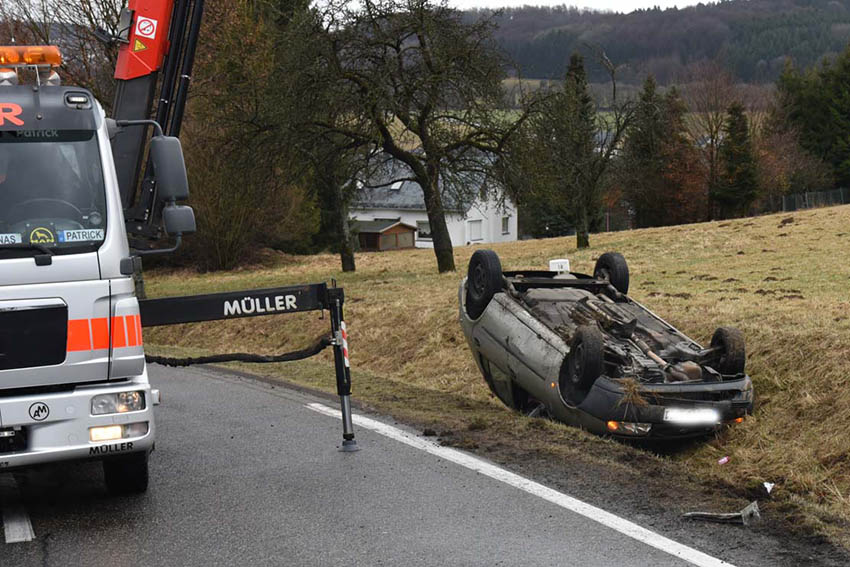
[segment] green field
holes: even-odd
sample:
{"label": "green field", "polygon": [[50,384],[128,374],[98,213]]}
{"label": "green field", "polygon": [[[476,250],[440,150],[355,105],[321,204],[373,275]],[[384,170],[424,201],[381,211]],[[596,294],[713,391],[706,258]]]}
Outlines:
{"label": "green field", "polygon": [[[743,498],[766,498],[761,482],[777,483],[767,507],[799,528],[820,533],[850,548],[850,364],[850,261],[850,206],[729,221],[593,235],[590,250],[575,251],[574,238],[540,240],[494,245],[506,269],[541,268],[553,257],[569,257],[576,271],[591,271],[596,257],[609,249],[622,252],[631,265],[633,296],[697,340],[708,342],[716,326],[739,326],[747,337],[748,367],[756,388],[755,416],[708,441],[668,457],[648,456],[655,468],[698,482],[704,489]],[[582,458],[629,468],[625,454],[648,460],[642,450],[591,436],[572,428],[510,413],[493,398],[477,372],[457,322],[457,289],[462,273],[437,275],[432,250],[358,254],[356,274],[342,274],[336,256],[294,257],[269,253],[265,263],[231,272],[210,274],[165,270],[147,273],[148,294],[152,297],[336,280],[346,289],[355,398],[363,404],[412,423],[454,432],[453,444],[488,449],[513,443],[539,457]],[[248,319],[149,330],[146,339],[151,352],[281,352],[303,347],[328,328],[316,313],[291,316]],[[253,371],[332,392],[332,361],[328,352],[315,359],[293,364],[252,367]],[[475,247],[456,249],[456,265],[464,268]],[[721,456],[730,456],[727,466],[716,465]]]}

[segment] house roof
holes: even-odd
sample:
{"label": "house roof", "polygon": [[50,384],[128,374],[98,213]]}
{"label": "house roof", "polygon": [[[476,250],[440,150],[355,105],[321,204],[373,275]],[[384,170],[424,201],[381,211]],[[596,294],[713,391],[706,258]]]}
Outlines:
{"label": "house roof", "polygon": [[[412,175],[403,163],[394,160],[389,162],[379,171],[374,174],[365,187],[361,187],[355,195],[351,203],[351,209],[381,209],[419,211],[426,211],[423,191],[417,182],[410,180],[396,181]],[[466,213],[473,203],[461,202],[457,192],[449,189],[441,180],[440,185],[444,209],[448,212]],[[479,173],[473,172],[468,172],[457,177],[456,182],[472,185],[477,185],[476,190],[483,186],[484,182],[483,176]]]}
{"label": "house roof", "polygon": [[355,221],[352,223],[354,229],[361,233],[382,233],[396,226],[400,226],[408,228],[412,230],[416,230],[416,227],[410,225],[396,220],[377,220],[373,221]]}

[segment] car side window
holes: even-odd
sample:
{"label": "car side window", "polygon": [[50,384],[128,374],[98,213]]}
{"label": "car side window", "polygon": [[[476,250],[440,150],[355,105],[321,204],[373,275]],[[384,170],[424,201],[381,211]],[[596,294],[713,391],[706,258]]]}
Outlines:
{"label": "car side window", "polygon": [[495,382],[510,382],[510,376],[495,364],[493,364],[483,356],[481,356],[482,366],[489,379]]}

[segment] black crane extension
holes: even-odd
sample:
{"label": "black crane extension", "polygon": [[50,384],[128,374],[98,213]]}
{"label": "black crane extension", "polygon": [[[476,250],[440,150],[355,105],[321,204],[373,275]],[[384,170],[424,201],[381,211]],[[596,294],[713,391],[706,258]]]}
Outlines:
{"label": "black crane extension", "polygon": [[224,354],[193,358],[174,358],[154,356],[147,357],[147,361],[173,366],[234,361],[266,363],[299,360],[317,354],[330,345],[334,352],[337,389],[341,405],[343,425],[343,451],[356,451],[357,447],[354,436],[350,397],[351,393],[351,380],[347,341],[347,333],[343,316],[344,291],[333,282],[330,287],[324,283],[200,295],[139,300],[142,327],[148,327],[248,317],[275,315],[312,311],[328,311],[330,315],[330,334],[321,336],[309,348],[274,356],[269,356],[241,353]]}

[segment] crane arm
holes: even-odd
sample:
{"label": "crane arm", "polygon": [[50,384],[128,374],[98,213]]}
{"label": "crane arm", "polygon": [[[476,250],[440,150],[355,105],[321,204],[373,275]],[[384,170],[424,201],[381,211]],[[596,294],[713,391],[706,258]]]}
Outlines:
{"label": "crane arm", "polygon": [[[121,42],[114,77],[118,83],[113,108],[113,117],[117,120],[144,120],[154,118],[162,127],[166,135],[175,136],[179,133],[189,85],[204,5],[203,0],[130,0],[122,18]],[[154,182],[148,168],[142,168],[148,134],[147,128],[127,128],[118,133],[111,142],[128,231],[133,234],[154,238],[158,229]]]}

